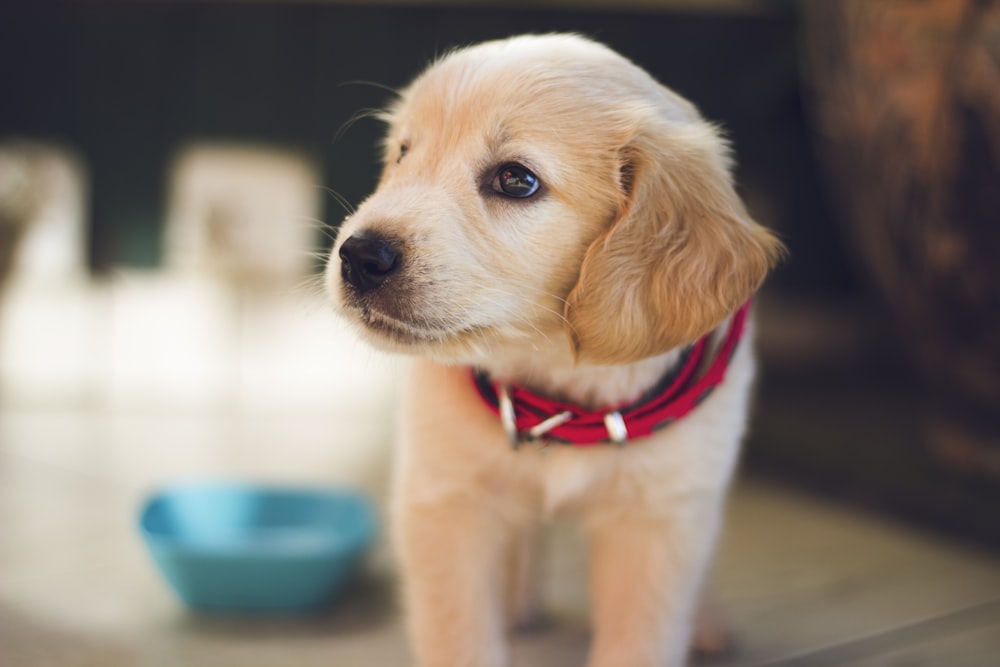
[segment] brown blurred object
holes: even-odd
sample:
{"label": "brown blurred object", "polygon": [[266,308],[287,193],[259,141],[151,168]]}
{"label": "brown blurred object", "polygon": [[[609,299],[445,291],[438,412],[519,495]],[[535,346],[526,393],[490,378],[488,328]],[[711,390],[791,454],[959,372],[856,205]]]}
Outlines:
{"label": "brown blurred object", "polygon": [[805,36],[815,111],[824,157],[832,175],[843,221],[898,327],[901,343],[926,379],[932,404],[923,433],[934,458],[954,471],[1000,479],[1000,0],[812,0],[805,8]]}

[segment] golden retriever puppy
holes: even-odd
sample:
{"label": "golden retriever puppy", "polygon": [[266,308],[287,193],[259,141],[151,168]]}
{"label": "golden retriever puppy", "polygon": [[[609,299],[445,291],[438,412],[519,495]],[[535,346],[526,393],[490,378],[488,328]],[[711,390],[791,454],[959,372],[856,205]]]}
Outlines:
{"label": "golden retriever puppy", "polygon": [[419,664],[425,667],[493,667],[507,664],[506,628],[530,610],[527,537],[544,518],[561,510],[578,516],[589,544],[593,633],[590,667],[677,666],[685,661],[701,586],[714,548],[745,422],[753,368],[747,303],[781,252],[779,241],[749,218],[732,185],[727,144],[694,107],[617,53],[577,35],[546,35],[490,42],[452,52],[420,74],[386,113],[385,168],[377,189],[342,225],[327,271],[328,288],[337,308],[374,346],[415,356],[405,388],[393,505],[394,537],[401,563],[408,622]]}

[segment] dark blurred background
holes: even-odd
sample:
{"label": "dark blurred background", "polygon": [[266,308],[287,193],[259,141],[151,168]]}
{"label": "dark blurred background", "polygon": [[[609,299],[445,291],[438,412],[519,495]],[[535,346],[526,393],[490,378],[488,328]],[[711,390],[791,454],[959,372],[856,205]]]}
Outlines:
{"label": "dark blurred background", "polygon": [[[375,186],[380,126],[368,118],[349,123],[360,110],[380,107],[425,65],[450,47],[523,32],[578,31],[608,44],[696,103],[707,117],[722,124],[736,148],[738,188],[755,216],[780,234],[791,251],[760,299],[762,369],[758,405],[744,464],[756,471],[987,546],[1000,549],[1000,298],[995,250],[999,250],[1000,46],[997,5],[992,2],[765,2],[525,3],[147,2],[6,2],[0,8],[0,141],[30,140],[68,148],[85,168],[86,176],[84,264],[96,281],[124,267],[154,270],[164,264],[170,170],[182,148],[201,142],[261,146],[289,151],[314,168],[322,184],[355,205]],[[345,214],[335,195],[325,194],[318,214],[333,228]],[[330,237],[316,230],[313,241],[320,252]],[[20,231],[3,240],[12,256]]]}

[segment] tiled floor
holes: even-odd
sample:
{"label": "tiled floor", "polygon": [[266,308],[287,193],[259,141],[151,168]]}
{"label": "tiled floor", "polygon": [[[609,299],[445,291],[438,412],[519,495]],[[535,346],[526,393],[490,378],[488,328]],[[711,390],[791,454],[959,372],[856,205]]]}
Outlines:
{"label": "tiled floor", "polygon": [[[391,392],[371,392],[372,382],[391,387],[393,372],[350,345],[330,344],[341,356],[303,355],[302,349],[325,347],[314,340],[295,339],[269,349],[275,365],[266,373],[242,376],[245,385],[256,377],[274,393],[284,359],[297,359],[288,373],[313,372],[308,407],[296,410],[292,387],[281,386],[281,409],[262,410],[255,400],[215,400],[198,410],[183,401],[129,402],[128,392],[96,395],[92,402],[31,403],[27,399],[0,404],[0,667],[224,667],[397,666],[409,664],[384,548],[374,555],[370,573],[327,615],[296,619],[237,619],[199,616],[185,611],[164,584],[141,545],[135,521],[143,497],[160,484],[192,475],[229,475],[303,483],[351,483],[382,499],[386,487],[389,424],[385,416]],[[777,665],[984,667],[1000,664],[1000,559],[756,479],[741,479],[732,496],[730,518],[716,569],[718,597],[735,633],[732,653],[710,664],[726,666]],[[583,664],[586,652],[585,555],[568,523],[555,525],[547,553],[545,586],[551,622],[533,633],[515,638],[515,663],[521,666],[569,667]],[[288,320],[250,310],[251,331],[261,332],[264,323]],[[262,359],[262,341],[249,336],[245,358]],[[319,409],[324,391],[330,391],[330,409]],[[335,374],[337,383],[324,385],[323,374]],[[161,399],[173,387],[158,386]]]}

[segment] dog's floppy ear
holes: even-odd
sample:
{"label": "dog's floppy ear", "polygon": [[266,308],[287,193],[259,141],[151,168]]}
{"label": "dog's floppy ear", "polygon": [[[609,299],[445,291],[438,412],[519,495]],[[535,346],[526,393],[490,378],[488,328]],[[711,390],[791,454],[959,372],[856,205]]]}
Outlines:
{"label": "dog's floppy ear", "polygon": [[681,122],[654,112],[638,123],[630,141],[620,150],[620,203],[618,217],[587,249],[577,283],[566,300],[565,317],[578,362],[601,364],[621,364],[656,355],[692,341],[716,327],[753,294],[784,249],[772,234],[750,219],[731,182],[728,148],[713,126],[699,119]]}

